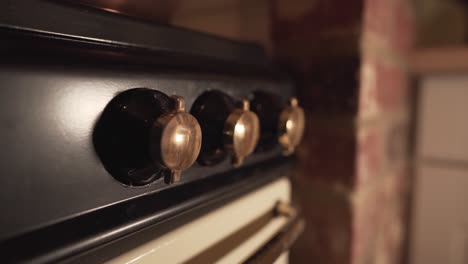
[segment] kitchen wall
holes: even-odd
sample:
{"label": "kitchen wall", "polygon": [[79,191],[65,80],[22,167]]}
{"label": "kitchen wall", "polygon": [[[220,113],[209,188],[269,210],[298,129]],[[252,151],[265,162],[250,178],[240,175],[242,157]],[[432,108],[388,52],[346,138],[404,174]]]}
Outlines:
{"label": "kitchen wall", "polygon": [[277,1],[273,21],[273,33],[275,58],[296,74],[301,101],[307,112],[307,130],[304,142],[299,150],[300,164],[294,179],[297,198],[303,206],[308,225],[304,234],[291,255],[292,263],[400,263],[404,254],[405,232],[410,178],[408,153],[409,115],[409,86],[408,57],[412,47],[414,34],[414,18],[411,2],[402,0],[325,1],[288,1],[289,9],[295,4],[297,12],[282,10],[281,1]]}

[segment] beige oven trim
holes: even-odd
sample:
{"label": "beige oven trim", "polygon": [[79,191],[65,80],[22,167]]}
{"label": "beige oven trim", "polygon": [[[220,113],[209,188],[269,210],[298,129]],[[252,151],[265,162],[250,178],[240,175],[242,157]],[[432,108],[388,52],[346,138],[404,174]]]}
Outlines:
{"label": "beige oven trim", "polygon": [[[109,261],[108,263],[140,264],[149,263],[191,263],[193,258],[225,238],[231,235],[272,210],[278,201],[290,202],[291,188],[289,180],[285,177],[273,182],[220,208],[201,217],[163,236],[139,246]],[[243,261],[274,236],[286,223],[289,218],[280,216],[272,219],[252,236],[246,238],[244,242],[233,248],[216,262],[218,263],[238,263]],[[286,257],[282,256],[279,260],[283,264]]]}

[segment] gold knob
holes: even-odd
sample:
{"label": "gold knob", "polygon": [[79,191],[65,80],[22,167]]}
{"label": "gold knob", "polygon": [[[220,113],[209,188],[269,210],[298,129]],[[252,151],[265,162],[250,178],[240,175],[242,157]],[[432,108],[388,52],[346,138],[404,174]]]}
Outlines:
{"label": "gold knob", "polygon": [[171,97],[175,100],[175,110],[165,114],[158,118],[154,124],[152,130],[153,131],[151,140],[155,144],[152,144],[152,155],[156,161],[160,165],[170,171],[168,182],[173,183],[180,181],[181,172],[189,168],[195,161],[200,151],[202,139],[202,134],[200,126],[197,120],[191,115],[185,112],[185,102],[183,98],[178,96]]}
{"label": "gold knob", "polygon": [[242,108],[234,110],[228,117],[224,125],[224,138],[225,148],[228,150],[232,157],[232,162],[235,167],[240,166],[245,158],[253,152],[258,142],[260,129],[259,124],[259,120],[256,114],[250,111],[249,101],[245,100],[242,100]]}
{"label": "gold knob", "polygon": [[294,97],[289,100],[289,104],[281,113],[279,119],[279,142],[284,149],[284,154],[289,155],[293,153],[295,149],[299,144],[303,136],[305,125],[305,117],[303,109],[298,105],[298,100]]}

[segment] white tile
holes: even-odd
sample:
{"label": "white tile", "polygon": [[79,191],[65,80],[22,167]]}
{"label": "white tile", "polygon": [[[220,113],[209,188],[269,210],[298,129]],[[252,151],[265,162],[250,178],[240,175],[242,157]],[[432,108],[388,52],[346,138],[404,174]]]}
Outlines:
{"label": "white tile", "polygon": [[411,243],[410,254],[412,264],[425,264],[438,263],[457,264],[468,263],[468,169],[462,169],[430,167],[427,165],[420,165],[417,171],[412,211]]}
{"label": "white tile", "polygon": [[418,156],[424,158],[433,158],[451,160],[468,161],[468,75],[461,75],[428,77],[423,79],[420,87],[421,91],[419,102],[419,113],[417,133],[418,147]]}

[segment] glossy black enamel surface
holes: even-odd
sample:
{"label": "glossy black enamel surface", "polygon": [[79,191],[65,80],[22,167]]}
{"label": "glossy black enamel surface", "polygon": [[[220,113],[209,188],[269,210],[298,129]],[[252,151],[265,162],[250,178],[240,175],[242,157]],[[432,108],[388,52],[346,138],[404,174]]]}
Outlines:
{"label": "glossy black enamel surface", "polygon": [[[223,64],[237,64],[247,66],[252,70],[270,67],[267,57],[261,48],[255,45],[236,42],[205,34],[197,33],[182,29],[173,28],[163,25],[152,24],[111,13],[84,7],[61,0],[1,0],[0,5],[0,30],[12,30],[16,33],[22,33],[33,34],[39,37],[50,38],[57,40],[65,40],[69,43],[65,45],[88,45],[87,49],[96,49],[103,48],[107,51],[145,52],[145,57],[155,54],[162,59],[167,57],[176,58],[180,61],[189,61],[196,57],[200,68],[205,63],[216,61],[218,67],[223,67]],[[165,62],[172,64],[171,59]],[[6,40],[2,37],[2,42]]]}
{"label": "glossy black enamel surface", "polygon": [[[3,177],[0,193],[1,202],[0,206],[1,212],[9,212],[8,217],[0,217],[0,239],[63,219],[69,218],[80,213],[121,201],[172,187],[166,184],[160,179],[145,187],[135,188],[126,187],[110,175],[96,153],[93,143],[93,134],[96,123],[109,102],[120,93],[132,88],[145,87],[163,92],[169,95],[176,94],[186,97],[187,109],[191,108],[193,101],[207,89],[215,89],[222,90],[234,97],[246,97],[254,90],[262,89],[290,96],[289,84],[264,80],[253,80],[228,77],[181,73],[163,73],[142,68],[121,70],[108,65],[108,69],[94,68],[90,65],[56,65],[26,66],[3,63],[0,67],[0,132],[2,136],[0,140],[2,156],[0,165],[3,175],[13,175],[9,177]],[[221,163],[211,167],[195,165],[184,173],[180,184],[218,174],[232,169],[230,162],[226,160]],[[245,163],[248,165],[280,155],[280,149],[247,158]],[[24,217],[25,210],[33,217]]]}

